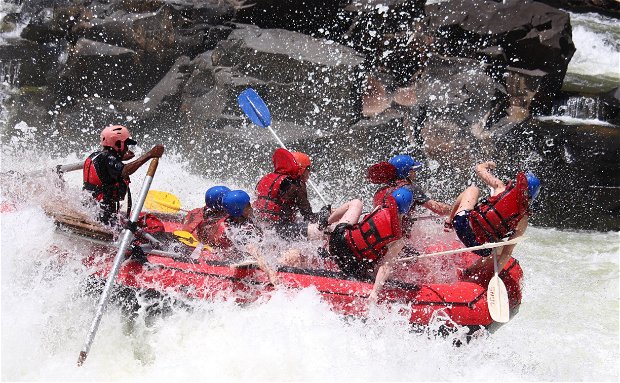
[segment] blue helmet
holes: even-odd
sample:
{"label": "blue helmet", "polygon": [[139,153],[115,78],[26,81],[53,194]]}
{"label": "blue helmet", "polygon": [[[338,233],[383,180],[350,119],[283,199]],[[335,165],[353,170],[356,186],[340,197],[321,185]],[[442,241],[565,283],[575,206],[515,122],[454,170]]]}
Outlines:
{"label": "blue helmet", "polygon": [[226,193],[223,198],[222,203],[228,214],[234,217],[238,217],[242,215],[243,211],[246,206],[250,201],[250,197],[245,191],[241,190],[233,190]]}
{"label": "blue helmet", "polygon": [[398,155],[387,161],[396,167],[397,171],[397,178],[406,178],[410,170],[415,170],[419,169],[422,165],[422,163],[415,161],[415,159],[408,155]]}
{"label": "blue helmet", "polygon": [[391,194],[396,201],[398,208],[398,213],[404,214],[408,212],[411,207],[413,200],[413,192],[409,188],[405,187],[400,187],[392,192]]}
{"label": "blue helmet", "polygon": [[222,209],[222,201],[224,194],[230,191],[229,187],[223,186],[213,186],[206,191],[205,196],[205,205],[212,209]]}
{"label": "blue helmet", "polygon": [[528,186],[528,192],[529,196],[532,201],[536,199],[540,191],[541,184],[539,178],[536,177],[531,171],[527,171],[525,174],[527,180]]}

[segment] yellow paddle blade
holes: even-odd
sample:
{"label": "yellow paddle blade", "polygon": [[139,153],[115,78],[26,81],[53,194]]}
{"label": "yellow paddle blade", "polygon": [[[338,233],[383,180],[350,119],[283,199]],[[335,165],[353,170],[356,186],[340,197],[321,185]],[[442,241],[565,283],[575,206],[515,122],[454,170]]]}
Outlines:
{"label": "yellow paddle blade", "polygon": [[176,196],[172,194],[167,192],[154,190],[150,190],[147,194],[144,204],[144,208],[148,210],[161,212],[164,213],[175,213],[179,211],[181,205],[180,200]]}
{"label": "yellow paddle blade", "polygon": [[173,233],[177,238],[179,241],[187,245],[192,247],[196,247],[197,246],[199,242],[194,236],[192,233],[186,231],[178,230],[179,231],[174,231]]}
{"label": "yellow paddle blade", "polygon": [[[192,233],[186,231],[178,230],[179,231],[174,231],[173,233],[177,238],[179,241],[189,246],[193,247],[197,247],[200,243],[201,242],[197,240]],[[204,250],[213,251],[213,248],[208,245],[203,245],[201,251]]]}

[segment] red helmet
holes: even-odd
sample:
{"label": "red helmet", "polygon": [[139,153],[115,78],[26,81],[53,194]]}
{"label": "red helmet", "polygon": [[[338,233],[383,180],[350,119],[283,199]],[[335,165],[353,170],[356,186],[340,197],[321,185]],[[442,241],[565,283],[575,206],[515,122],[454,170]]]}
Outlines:
{"label": "red helmet", "polygon": [[311,166],[311,161],[308,155],[304,153],[300,152],[291,152],[295,160],[300,167],[300,174],[303,174],[306,169]]}
{"label": "red helmet", "polygon": [[115,150],[122,153],[126,150],[127,145],[134,145],[138,143],[135,140],[131,139],[129,130],[125,127],[121,125],[113,125],[107,127],[103,129],[100,136],[101,138],[101,145],[105,147],[110,147]]}

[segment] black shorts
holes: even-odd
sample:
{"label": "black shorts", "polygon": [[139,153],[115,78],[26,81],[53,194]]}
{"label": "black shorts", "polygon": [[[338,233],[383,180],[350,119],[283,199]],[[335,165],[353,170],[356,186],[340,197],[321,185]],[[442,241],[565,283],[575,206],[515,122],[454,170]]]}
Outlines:
{"label": "black shorts", "polygon": [[[460,212],[454,217],[452,224],[455,231],[458,237],[465,246],[468,247],[480,246],[481,245],[476,239],[475,233],[473,231],[470,224],[469,209],[464,211]],[[480,250],[472,251],[476,254],[485,257],[491,255],[492,249],[482,249]]]}
{"label": "black shorts", "polygon": [[308,222],[302,222],[279,222],[274,225],[274,228],[277,234],[283,238],[289,240],[296,240],[303,239],[307,238],[308,228]]}
{"label": "black shorts", "polygon": [[369,281],[373,280],[374,263],[362,261],[355,256],[349,247],[346,240],[345,235],[346,230],[353,226],[345,223],[341,223],[336,226],[334,230],[330,235],[329,242],[329,251],[343,273],[358,280]]}

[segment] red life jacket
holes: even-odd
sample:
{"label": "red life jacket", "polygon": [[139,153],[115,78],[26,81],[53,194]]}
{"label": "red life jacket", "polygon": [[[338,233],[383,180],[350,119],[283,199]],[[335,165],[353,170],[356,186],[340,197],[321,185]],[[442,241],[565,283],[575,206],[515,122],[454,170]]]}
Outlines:
{"label": "red life jacket", "polygon": [[226,249],[232,247],[232,243],[226,235],[227,221],[228,215],[225,215],[216,221],[207,228],[207,230],[203,231],[201,236],[204,243],[217,248]]}
{"label": "red life jacket", "polygon": [[162,221],[154,215],[149,213],[141,212],[137,223],[138,227],[142,228],[143,231],[151,234],[156,233],[165,232],[165,227]]}
{"label": "red life jacket", "polygon": [[[284,149],[280,148],[275,151],[273,156],[274,172],[268,174],[259,181],[256,187],[256,192],[257,198],[253,204],[254,213],[259,220],[270,221],[274,222],[283,220],[290,221],[295,221],[294,209],[290,208],[294,202],[283,198],[281,191],[281,186],[284,180],[295,180],[299,178],[301,170],[291,153]],[[283,210],[288,211],[287,216],[283,216]]]}
{"label": "red life jacket", "polygon": [[105,185],[97,171],[95,164],[95,159],[101,155],[106,155],[105,151],[99,151],[91,154],[85,161],[83,167],[83,189],[93,192],[93,196],[99,201],[105,200],[112,202],[119,202],[124,199],[127,192],[130,181],[129,178],[125,178],[121,181],[117,181],[109,180]]}
{"label": "red life jacket", "polygon": [[516,182],[510,181],[505,190],[501,193],[491,197],[478,203],[470,213],[470,223],[477,240],[480,243],[495,242],[510,235],[516,228],[518,223],[528,211],[528,193],[527,180],[524,173],[520,171],[517,175]]}
{"label": "red life jacket", "polygon": [[345,232],[345,239],[351,251],[358,259],[363,260],[377,261],[384,256],[387,251],[388,244],[401,238],[402,234],[395,200],[389,195],[386,205],[377,208],[369,214],[360,222],[356,224]]}
{"label": "red life jacket", "polygon": [[412,184],[408,180],[404,179],[399,179],[388,185],[383,187],[377,190],[374,196],[373,201],[373,207],[379,206],[383,206],[385,204],[387,196],[391,195],[391,193],[400,187]]}
{"label": "red life jacket", "polygon": [[187,214],[183,220],[182,230],[189,232],[196,235],[196,230],[199,226],[199,225],[203,223],[204,217],[203,219],[204,213],[204,208],[195,208],[187,213]]}

